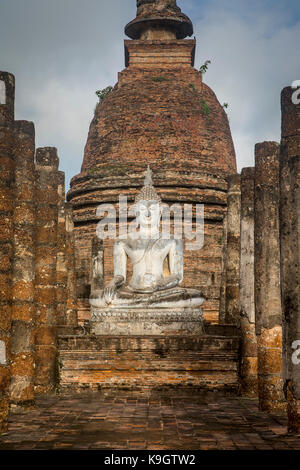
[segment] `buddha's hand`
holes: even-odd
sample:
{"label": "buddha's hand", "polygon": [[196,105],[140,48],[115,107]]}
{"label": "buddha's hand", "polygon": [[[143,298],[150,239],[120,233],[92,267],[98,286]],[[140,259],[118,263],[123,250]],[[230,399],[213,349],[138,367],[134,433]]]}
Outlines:
{"label": "buddha's hand", "polygon": [[171,288],[175,287],[179,284],[180,280],[180,278],[179,277],[175,275],[171,275],[166,278],[159,280],[157,284],[158,290],[162,290]]}
{"label": "buddha's hand", "polygon": [[111,280],[105,287],[103,292],[103,296],[106,303],[110,304],[114,298],[117,291],[120,286],[124,283],[124,279],[123,276],[117,276]]}

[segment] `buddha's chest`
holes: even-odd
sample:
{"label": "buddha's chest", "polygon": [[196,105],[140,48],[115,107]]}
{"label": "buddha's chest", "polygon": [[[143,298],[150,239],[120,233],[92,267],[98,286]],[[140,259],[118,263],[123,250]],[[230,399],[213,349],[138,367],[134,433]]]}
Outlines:
{"label": "buddha's chest", "polygon": [[157,268],[161,268],[164,260],[169,253],[170,249],[170,244],[168,240],[160,240],[152,242],[145,240],[137,240],[135,244],[129,245],[126,250],[127,254],[131,260],[134,266],[137,265],[140,267],[144,266],[144,268],[150,272],[157,270]]}

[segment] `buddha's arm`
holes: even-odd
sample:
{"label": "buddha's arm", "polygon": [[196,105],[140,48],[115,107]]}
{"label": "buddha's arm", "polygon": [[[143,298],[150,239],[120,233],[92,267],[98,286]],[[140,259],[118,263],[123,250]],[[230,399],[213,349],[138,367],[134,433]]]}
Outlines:
{"label": "buddha's arm", "polygon": [[124,284],[126,280],[127,260],[127,256],[123,243],[117,240],[114,244],[113,256],[114,266],[114,278],[118,285],[118,287],[123,284]]}
{"label": "buddha's arm", "polygon": [[120,241],[116,240],[114,244],[113,254],[114,270],[114,277],[106,286],[104,290],[104,296],[107,302],[112,300],[117,289],[121,287],[125,283],[126,279],[126,272],[127,256],[123,245]]}
{"label": "buddha's arm", "polygon": [[175,240],[171,247],[169,254],[169,261],[170,275],[160,283],[160,288],[165,289],[175,287],[181,283],[183,279],[183,264],[184,266],[183,257],[183,244],[182,240]]}

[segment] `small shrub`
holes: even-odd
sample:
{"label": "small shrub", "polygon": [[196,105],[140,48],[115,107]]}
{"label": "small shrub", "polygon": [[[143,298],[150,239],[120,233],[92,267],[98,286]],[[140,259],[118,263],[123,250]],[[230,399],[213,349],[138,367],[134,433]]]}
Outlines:
{"label": "small shrub", "polygon": [[208,65],[212,63],[210,62],[212,61],[208,60],[200,67],[199,72],[203,74],[205,74],[206,73],[208,69]]}
{"label": "small shrub", "polygon": [[98,90],[95,92],[99,99],[99,101],[105,100],[104,99],[113,89],[112,85],[107,87],[101,90]]}
{"label": "small shrub", "polygon": [[202,109],[205,115],[208,116],[210,115],[210,110],[209,106],[205,100],[203,99],[201,103],[202,103]]}

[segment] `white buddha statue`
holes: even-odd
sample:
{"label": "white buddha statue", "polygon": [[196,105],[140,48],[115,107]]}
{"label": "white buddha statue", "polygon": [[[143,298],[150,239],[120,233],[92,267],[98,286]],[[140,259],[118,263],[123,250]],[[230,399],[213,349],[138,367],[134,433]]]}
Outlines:
{"label": "white buddha statue", "polygon": [[[198,290],[179,287],[183,279],[184,268],[183,249],[183,241],[174,238],[164,239],[160,231],[160,222],[162,210],[161,200],[152,184],[152,176],[150,168],[148,167],[144,185],[141,191],[137,196],[135,202],[136,217],[139,229],[133,233],[129,233],[127,239],[116,239],[114,243],[113,259],[114,265],[114,278],[105,286],[104,290],[91,292],[90,301],[91,307],[106,308],[177,308],[198,307],[202,305],[204,299]],[[128,257],[131,261],[133,266],[133,273],[128,285],[126,277]],[[169,271],[169,276],[164,277],[164,264],[166,257],[168,261]]]}

